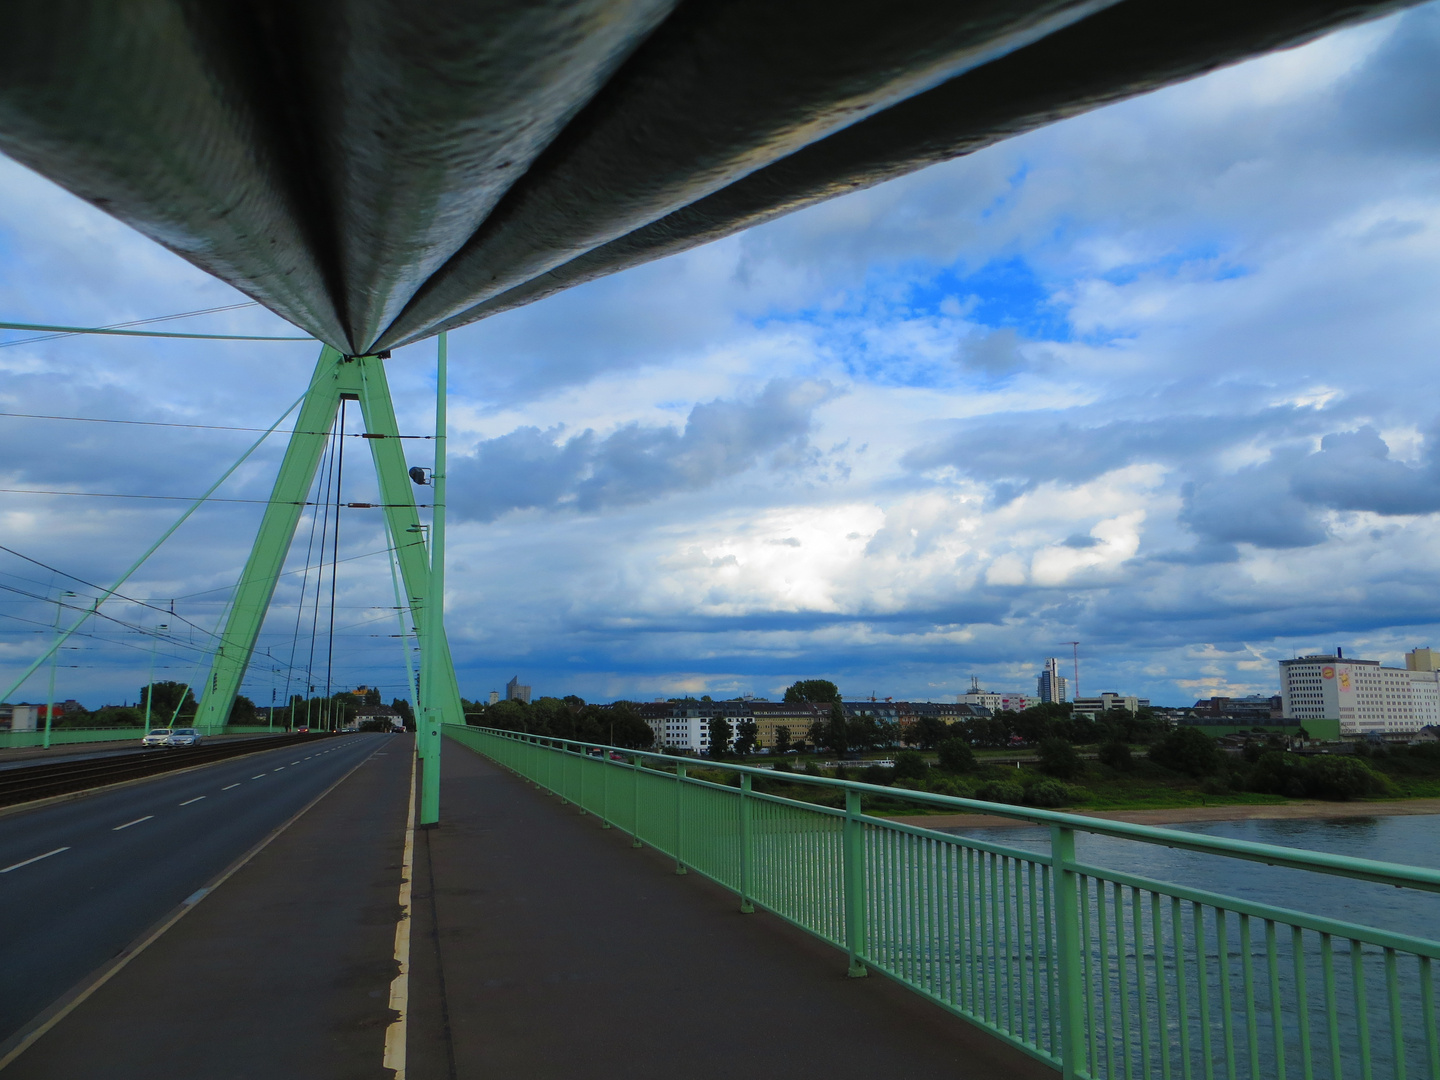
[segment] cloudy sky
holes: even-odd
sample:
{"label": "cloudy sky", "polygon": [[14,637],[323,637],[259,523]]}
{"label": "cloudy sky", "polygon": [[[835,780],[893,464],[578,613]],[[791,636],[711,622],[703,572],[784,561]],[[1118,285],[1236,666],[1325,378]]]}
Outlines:
{"label": "cloudy sky", "polygon": [[[1335,645],[1394,665],[1415,644],[1440,644],[1440,403],[1433,369],[1440,329],[1440,7],[1432,5],[1079,118],[488,321],[451,335],[449,627],[463,694],[477,698],[517,674],[540,693],[643,698],[689,693],[774,695],[797,677],[831,677],[846,693],[942,700],[970,685],[1031,692],[1040,663],[1080,642],[1082,691],[1123,690],[1172,705],[1215,693],[1276,693],[1276,659]],[[72,337],[0,345],[0,412],[265,428],[300,394],[317,352],[312,344],[173,343]],[[245,302],[245,298],[22,168],[0,158],[0,319],[95,326]],[[174,618],[124,602],[60,655],[57,691],[92,705],[135,697],[151,662],[151,639],[135,627],[171,626],[156,655],[157,676],[200,681],[204,651],[258,524],[259,505],[233,501],[203,508],[122,591],[178,613]],[[0,415],[0,488],[198,496],[252,441],[250,432],[44,420]],[[174,520],[184,502],[0,493],[0,545],[91,583],[108,584]],[[378,513],[355,510],[342,523],[333,681],[403,690],[402,653]],[[51,634],[57,596],[82,607],[94,589],[0,550],[0,678],[8,687]],[[292,573],[280,589],[245,691],[262,704],[308,663],[324,684],[328,582],[314,663],[309,658],[315,577]],[[433,342],[398,351],[388,368],[405,432],[433,429]],[[283,445],[268,441],[218,494],[263,500]],[[285,334],[287,325],[257,308],[190,318],[177,329]],[[346,499],[373,494],[360,441],[351,440]],[[43,668],[16,697],[45,699]],[[305,567],[306,522],[289,569]],[[415,464],[432,444],[408,443]]]}

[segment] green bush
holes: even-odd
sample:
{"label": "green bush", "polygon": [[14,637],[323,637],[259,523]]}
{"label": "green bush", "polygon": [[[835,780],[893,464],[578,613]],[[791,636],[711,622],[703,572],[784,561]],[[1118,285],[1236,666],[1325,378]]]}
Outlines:
{"label": "green bush", "polygon": [[1129,771],[1133,768],[1134,762],[1130,748],[1126,742],[1117,739],[1106,742],[1100,746],[1097,757],[1101,764],[1119,771]]}
{"label": "green bush", "polygon": [[1068,740],[1057,737],[1043,739],[1038,747],[1039,769],[1048,775],[1062,779],[1072,779],[1082,774],[1084,770],[1084,763],[1072,744]]}
{"label": "green bush", "polygon": [[879,765],[869,765],[861,770],[859,778],[861,782],[869,784],[883,786],[891,784],[899,774],[897,769]]}
{"label": "green bush", "polygon": [[925,789],[933,793],[960,798],[975,798],[975,791],[970,785],[952,778],[943,776],[932,776],[926,780]]}
{"label": "green bush", "polygon": [[1075,793],[1069,786],[1054,780],[1042,780],[1024,791],[1024,801],[1027,805],[1043,808],[1054,808],[1067,805],[1075,801]]}
{"label": "green bush", "polygon": [[1024,802],[1025,796],[1025,790],[1019,784],[1007,781],[991,781],[982,785],[976,792],[976,798],[983,801],[1018,805]]}
{"label": "green bush", "polygon": [[907,779],[916,780],[923,779],[929,771],[929,764],[920,753],[915,751],[902,751],[895,757],[894,777],[898,779]]}
{"label": "green bush", "polygon": [[1148,751],[1149,759],[1165,767],[1197,779],[1218,772],[1223,764],[1223,757],[1216,741],[1195,727],[1179,727],[1168,734]]}
{"label": "green bush", "polygon": [[1253,791],[1295,798],[1305,797],[1309,789],[1305,759],[1274,750],[1262,754],[1251,770],[1248,779],[1248,785]]}
{"label": "green bush", "polygon": [[938,761],[940,769],[950,772],[960,773],[972,771],[976,766],[976,759],[968,742],[959,738],[949,738],[938,743]]}
{"label": "green bush", "polygon": [[1354,798],[1383,794],[1387,788],[1384,779],[1371,770],[1362,760],[1351,757],[1325,755],[1308,758],[1305,763],[1308,794],[1317,798],[1342,801]]}

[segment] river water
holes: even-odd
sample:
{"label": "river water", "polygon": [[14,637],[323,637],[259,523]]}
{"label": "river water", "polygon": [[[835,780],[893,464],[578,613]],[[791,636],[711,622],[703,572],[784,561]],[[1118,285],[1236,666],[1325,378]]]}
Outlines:
{"label": "river water", "polygon": [[[1427,938],[1440,938],[1440,894],[1397,888],[1311,872],[1286,869],[1081,833],[1077,835],[1077,855],[1082,861],[1167,882]],[[1440,815],[1208,822],[1166,826],[1177,831],[1291,847],[1440,870]],[[1030,826],[945,830],[983,840],[1041,852],[1049,850],[1049,830]]]}

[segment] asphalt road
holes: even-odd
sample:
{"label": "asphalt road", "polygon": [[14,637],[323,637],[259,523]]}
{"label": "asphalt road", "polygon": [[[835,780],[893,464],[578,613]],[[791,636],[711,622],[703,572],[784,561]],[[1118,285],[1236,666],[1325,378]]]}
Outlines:
{"label": "asphalt road", "polygon": [[[365,733],[300,743],[294,747],[266,751],[8,816],[0,830],[0,1042],[5,1039],[164,916],[371,753],[386,748],[391,736]],[[184,1008],[183,1002],[156,1001],[156,1009]]]}

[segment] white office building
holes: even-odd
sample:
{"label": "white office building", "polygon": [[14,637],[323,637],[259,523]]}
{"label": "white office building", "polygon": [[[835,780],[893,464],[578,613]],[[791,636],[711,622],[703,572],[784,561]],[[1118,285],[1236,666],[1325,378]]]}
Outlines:
{"label": "white office building", "polygon": [[650,718],[648,722],[654,733],[656,747],[678,748],[701,754],[709,751],[709,726],[712,716],[688,715],[670,715]]}
{"label": "white office building", "polygon": [[1427,649],[1417,649],[1406,655],[1406,668],[1383,667],[1379,661],[1345,658],[1342,651],[1279,661],[1280,686],[1284,717],[1300,720],[1338,718],[1342,735],[1363,735],[1369,733],[1414,733],[1429,725],[1440,725],[1440,671],[1434,671],[1436,654]]}

